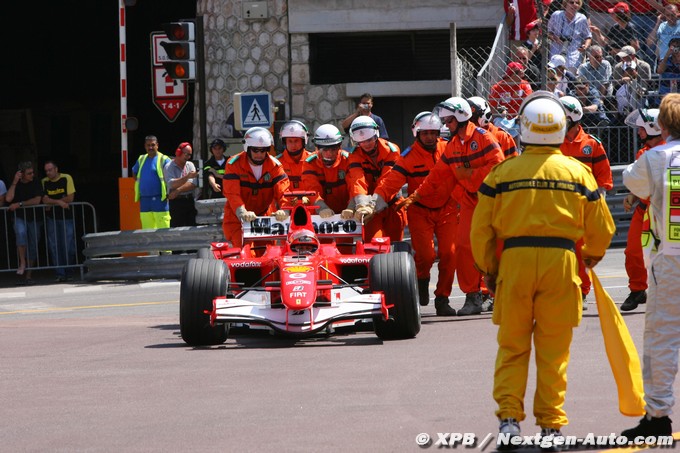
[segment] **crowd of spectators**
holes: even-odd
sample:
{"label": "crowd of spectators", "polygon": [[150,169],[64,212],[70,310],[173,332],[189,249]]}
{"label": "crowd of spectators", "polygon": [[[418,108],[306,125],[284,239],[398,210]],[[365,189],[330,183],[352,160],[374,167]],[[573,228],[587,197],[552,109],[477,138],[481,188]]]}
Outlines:
{"label": "crowd of spectators", "polygon": [[[545,0],[541,2],[543,17],[535,7],[529,8],[520,0],[511,0],[506,8],[506,20],[510,41],[508,62],[505,76],[491,88],[489,100],[497,115],[512,116],[521,100],[534,90],[545,88],[560,96],[574,96],[582,102],[585,112],[584,125],[589,127],[624,126],[624,119],[633,109],[658,107],[662,96],[670,92],[677,92],[677,82],[680,77],[680,24],[677,5],[654,0],[615,1],[611,0]],[[547,43],[541,35],[547,31]],[[518,34],[519,24],[525,28]]]}

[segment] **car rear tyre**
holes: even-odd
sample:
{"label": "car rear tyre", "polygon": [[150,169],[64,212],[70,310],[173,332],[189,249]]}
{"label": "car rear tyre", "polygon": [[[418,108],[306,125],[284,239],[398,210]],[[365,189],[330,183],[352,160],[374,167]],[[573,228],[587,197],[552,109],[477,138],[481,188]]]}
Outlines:
{"label": "car rear tyre", "polygon": [[229,273],[227,266],[223,261],[212,259],[190,259],[182,270],[180,293],[180,330],[182,338],[186,343],[193,346],[212,345],[220,344],[226,342],[228,331],[228,324],[217,324],[212,328],[210,324],[210,315],[206,314],[205,310],[212,311],[214,298],[226,295],[228,285]]}
{"label": "car rear tyre", "polygon": [[377,336],[382,339],[403,339],[415,337],[420,330],[421,320],[418,302],[418,296],[415,263],[412,254],[405,252],[374,255],[369,263],[369,279],[371,291],[381,291],[384,295],[386,305],[394,304],[389,310],[389,320],[384,320],[380,317],[374,319],[374,328]]}

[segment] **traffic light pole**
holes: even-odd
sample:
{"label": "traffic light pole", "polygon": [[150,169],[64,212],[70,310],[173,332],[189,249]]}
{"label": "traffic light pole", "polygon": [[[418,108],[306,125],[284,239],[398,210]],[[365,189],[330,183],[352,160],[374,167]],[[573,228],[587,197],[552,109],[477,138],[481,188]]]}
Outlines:
{"label": "traffic light pole", "polygon": [[204,161],[210,158],[208,148],[207,129],[206,108],[207,110],[206,93],[205,60],[204,35],[204,20],[202,15],[196,17],[196,25],[197,31],[196,35],[197,53],[197,75],[199,102],[199,123],[201,144],[200,157]]}

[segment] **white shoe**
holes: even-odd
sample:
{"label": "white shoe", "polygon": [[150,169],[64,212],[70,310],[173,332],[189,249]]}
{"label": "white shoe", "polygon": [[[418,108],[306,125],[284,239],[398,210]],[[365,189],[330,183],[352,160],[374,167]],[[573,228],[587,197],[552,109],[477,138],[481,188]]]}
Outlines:
{"label": "white shoe", "polygon": [[518,421],[513,418],[500,419],[499,433],[496,447],[499,450],[508,450],[520,448],[520,445],[515,445],[511,443],[511,439],[518,437],[520,437],[520,426]]}

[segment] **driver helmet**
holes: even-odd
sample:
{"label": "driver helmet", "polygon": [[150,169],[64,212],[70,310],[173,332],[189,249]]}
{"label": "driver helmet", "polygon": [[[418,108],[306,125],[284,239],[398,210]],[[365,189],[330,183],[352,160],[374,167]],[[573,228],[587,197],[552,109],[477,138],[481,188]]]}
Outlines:
{"label": "driver helmet", "polygon": [[299,255],[309,255],[315,253],[319,247],[319,241],[314,232],[306,229],[301,229],[291,234],[288,241],[289,249]]}

